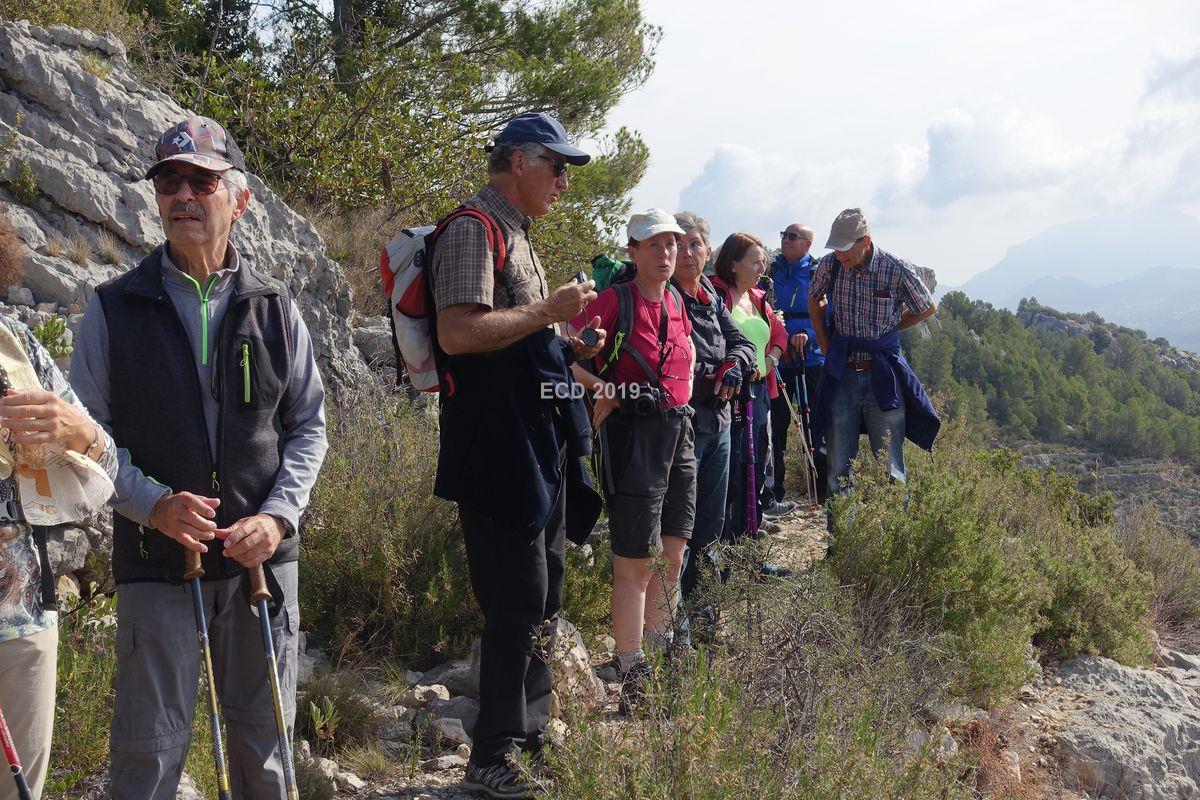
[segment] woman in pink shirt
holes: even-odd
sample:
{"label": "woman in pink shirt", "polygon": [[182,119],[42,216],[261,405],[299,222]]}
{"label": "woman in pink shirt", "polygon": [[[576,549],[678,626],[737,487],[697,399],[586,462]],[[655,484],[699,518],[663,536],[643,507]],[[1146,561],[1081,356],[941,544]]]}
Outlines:
{"label": "woman in pink shirt", "polygon": [[[589,369],[574,364],[576,379],[595,394],[593,423],[600,435],[601,475],[612,541],[614,585],[612,595],[612,616],[617,652],[614,665],[623,681],[623,706],[636,697],[649,670],[641,644],[644,631],[656,647],[670,645],[678,603],[680,571],[684,549],[693,527],[696,495],[696,469],[690,401],[695,354],[691,339],[691,327],[680,295],[668,282],[674,270],[678,241],[684,234],[672,215],[657,208],[631,216],[628,226],[628,252],[636,269],[635,278],[603,290],[570,325],[572,336],[599,316],[598,328],[607,331],[606,345]],[[630,313],[627,331],[619,323],[622,304]]]}

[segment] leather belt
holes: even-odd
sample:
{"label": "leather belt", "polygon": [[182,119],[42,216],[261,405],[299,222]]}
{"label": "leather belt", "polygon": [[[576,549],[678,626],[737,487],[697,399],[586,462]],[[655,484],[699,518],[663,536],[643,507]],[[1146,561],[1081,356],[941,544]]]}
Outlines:
{"label": "leather belt", "polygon": [[847,360],[845,367],[848,370],[858,372],[867,371],[872,368],[872,360],[861,361]]}

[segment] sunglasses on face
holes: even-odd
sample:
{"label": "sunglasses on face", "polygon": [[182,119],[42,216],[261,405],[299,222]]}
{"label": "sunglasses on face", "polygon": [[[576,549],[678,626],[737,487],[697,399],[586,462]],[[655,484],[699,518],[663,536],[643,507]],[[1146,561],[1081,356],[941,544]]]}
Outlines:
{"label": "sunglasses on face", "polygon": [[560,177],[566,173],[568,168],[568,163],[564,160],[555,159],[545,155],[539,154],[537,158],[544,160],[551,164],[551,167],[555,177]]}
{"label": "sunglasses on face", "polygon": [[158,172],[152,180],[157,194],[172,195],[176,194],[184,181],[189,184],[193,192],[199,195],[210,195],[215,192],[221,180],[221,176],[214,173],[200,172],[185,175],[175,172]]}
{"label": "sunglasses on face", "polygon": [[804,240],[808,241],[807,237],[803,236],[801,233],[789,231],[782,231],[780,234],[781,238],[790,241]]}

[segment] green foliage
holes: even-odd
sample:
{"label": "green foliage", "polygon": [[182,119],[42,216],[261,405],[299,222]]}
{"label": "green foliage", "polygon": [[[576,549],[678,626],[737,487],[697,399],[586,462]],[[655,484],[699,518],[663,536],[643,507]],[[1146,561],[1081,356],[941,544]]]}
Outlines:
{"label": "green foliage", "polygon": [[[949,416],[967,419],[978,440],[996,433],[1010,441],[1036,440],[1099,449],[1116,456],[1175,457],[1187,463],[1200,464],[1200,372],[1171,369],[1155,358],[1155,346],[1142,333],[1119,328],[1114,335],[1072,335],[1027,329],[1015,315],[954,291],[941,300],[938,316],[942,328],[927,339],[909,333],[904,336],[904,352],[927,387],[946,397]],[[1022,310],[1067,317],[1025,300]]]}
{"label": "green foliage", "polygon": [[835,797],[912,798],[955,798],[971,796],[957,778],[961,764],[940,762],[928,752],[906,752],[905,737],[920,725],[921,706],[935,706],[940,696],[937,682],[945,671],[939,637],[908,626],[902,616],[881,608],[856,607],[852,595],[821,568],[788,581],[765,584],[756,579],[758,560],[727,551],[734,564],[731,580],[710,594],[723,616],[720,648],[660,666],[630,724],[614,726],[595,713],[578,714],[568,706],[569,747],[550,753],[554,780],[544,793],[547,798],[694,798],[698,800],[736,797],[821,799]]}
{"label": "green foliage", "polygon": [[864,602],[888,602],[914,608],[949,635],[962,671],[956,676],[957,692],[978,703],[995,700],[1027,678],[1026,649],[1031,638],[1053,655],[1065,658],[1081,653],[1100,653],[1129,664],[1144,661],[1149,651],[1147,619],[1148,577],[1124,556],[1113,536],[1110,498],[1092,498],[1075,491],[1069,478],[1020,469],[1012,452],[974,452],[960,423],[945,428],[933,459],[912,455],[907,485],[890,482],[884,465],[869,458],[855,470],[856,491],[833,500],[836,527],[832,563],[841,581],[854,585]]}
{"label": "green foliage", "polygon": [[378,723],[378,711],[367,701],[363,680],[352,672],[328,672],[299,687],[297,701],[296,736],[311,740],[318,754],[329,755],[351,748],[360,747],[373,741]]}
{"label": "green foliage", "polygon": [[1166,639],[1192,653],[1200,643],[1200,551],[1188,537],[1166,529],[1151,504],[1123,515],[1117,522],[1118,539],[1128,557],[1141,568],[1153,576],[1154,593],[1150,603],[1156,630]]}
{"label": "green foliage", "polygon": [[113,65],[109,59],[97,53],[91,51],[79,54],[79,59],[85,70],[103,80],[108,78],[112,71]]}
{"label": "green foliage", "polygon": [[[557,0],[553,2],[438,0],[417,4],[386,0],[337,0],[332,18],[303,3],[277,7],[272,27],[236,55],[202,48],[185,26],[166,27],[177,11],[144,7],[164,28],[156,47],[145,53],[144,70],[189,107],[227,123],[245,152],[250,168],[291,201],[336,217],[352,217],[364,209],[381,209],[396,228],[436,221],[486,181],[484,144],[500,124],[522,110],[543,109],[555,112],[574,136],[597,138],[608,110],[649,76],[660,31],[644,22],[638,0]],[[556,278],[572,273],[606,244],[605,233],[621,223],[628,210],[627,195],[644,175],[649,152],[637,133],[624,129],[598,141],[598,158],[570,172],[571,188],[562,195],[553,214],[533,227],[536,245]],[[183,8],[209,8],[197,0],[177,0]]]}
{"label": "green foliage", "polygon": [[67,341],[68,330],[65,318],[56,316],[35,326],[32,331],[35,337],[47,350],[53,359],[65,358],[70,356],[73,348]]}
{"label": "green foliage", "polygon": [[129,47],[147,33],[142,15],[132,12],[124,0],[0,0],[0,18],[11,20],[28,20],[34,24],[44,26],[63,24],[99,32],[109,32],[115,34]]}
{"label": "green foliage", "polygon": [[35,202],[40,192],[36,174],[30,164],[26,161],[22,161],[19,166],[14,165],[7,182],[11,193],[16,200],[23,205],[29,206]]}

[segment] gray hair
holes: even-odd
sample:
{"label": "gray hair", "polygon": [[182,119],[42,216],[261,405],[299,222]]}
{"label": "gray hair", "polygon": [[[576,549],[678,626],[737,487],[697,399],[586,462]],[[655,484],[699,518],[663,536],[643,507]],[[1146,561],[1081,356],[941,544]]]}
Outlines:
{"label": "gray hair", "polygon": [[677,212],[674,216],[676,223],[687,233],[693,230],[698,232],[707,247],[710,243],[710,230],[708,222],[702,217],[692,212]]}
{"label": "gray hair", "polygon": [[246,174],[239,169],[233,168],[224,171],[221,175],[222,180],[225,182],[231,199],[235,202],[239,199],[244,192],[248,190],[248,180]]}
{"label": "gray hair", "polygon": [[514,151],[524,152],[529,159],[542,155],[542,145],[532,142],[523,142],[519,143],[496,143],[488,156],[488,174],[494,174],[507,173],[511,171],[511,156]]}

